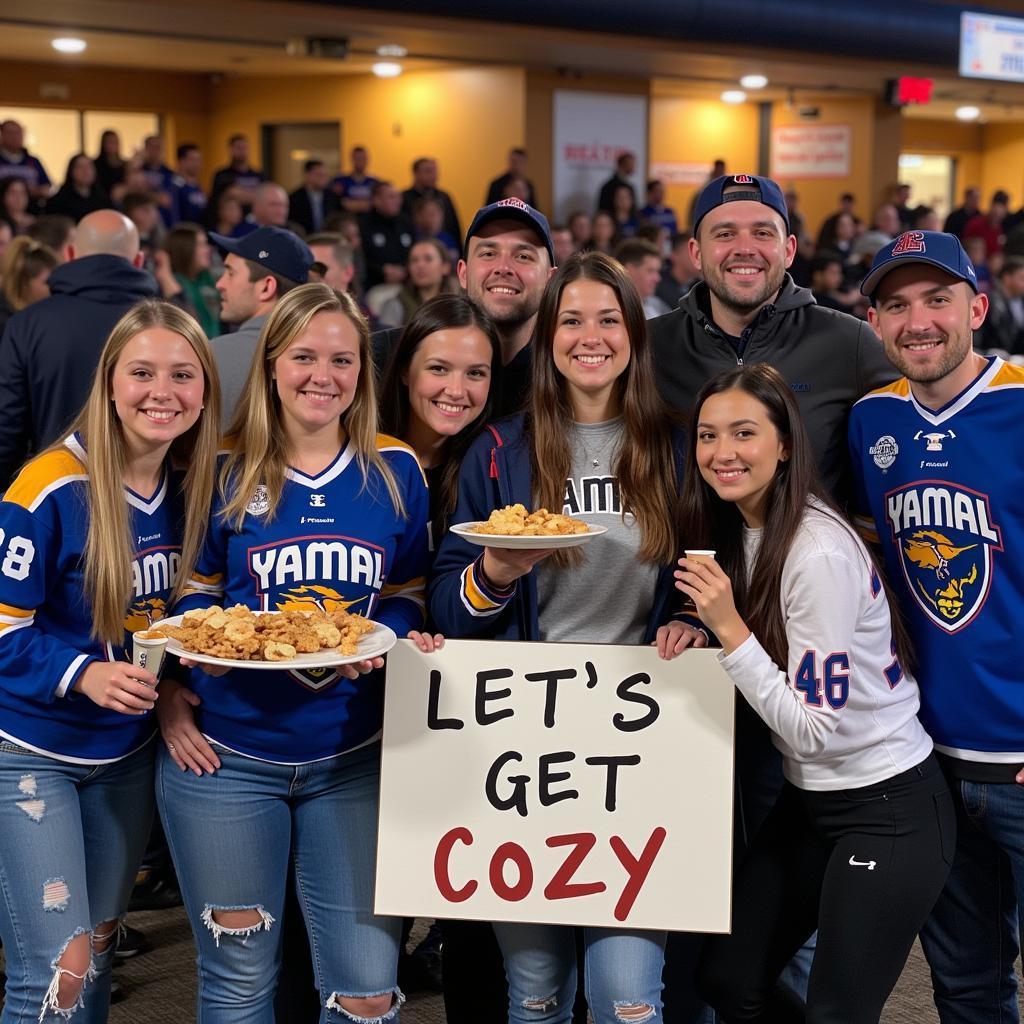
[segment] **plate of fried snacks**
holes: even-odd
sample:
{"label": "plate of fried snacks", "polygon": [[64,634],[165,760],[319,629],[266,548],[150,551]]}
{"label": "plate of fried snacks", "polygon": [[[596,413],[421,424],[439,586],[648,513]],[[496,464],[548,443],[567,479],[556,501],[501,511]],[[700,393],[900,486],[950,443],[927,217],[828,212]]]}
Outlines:
{"label": "plate of fried snacks", "polygon": [[384,655],[397,642],[396,634],[388,627],[359,615],[340,610],[332,612],[295,610],[272,612],[255,612],[240,604],[227,609],[217,606],[191,610],[181,615],[160,620],[144,632],[147,637],[167,636],[167,653],[199,663],[228,667],[271,670],[322,668],[347,664]]}
{"label": "plate of fried snacks", "polygon": [[552,513],[545,509],[530,512],[520,503],[492,511],[487,521],[469,522],[452,525],[449,530],[471,543],[486,547],[529,549],[537,550],[577,546],[606,531],[606,527],[596,526],[560,513]]}

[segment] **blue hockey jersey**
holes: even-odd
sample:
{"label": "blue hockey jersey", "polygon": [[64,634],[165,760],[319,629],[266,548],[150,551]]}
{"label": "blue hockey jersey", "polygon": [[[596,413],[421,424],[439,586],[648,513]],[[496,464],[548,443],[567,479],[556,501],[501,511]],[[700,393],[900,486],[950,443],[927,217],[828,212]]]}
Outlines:
{"label": "blue hockey jersey", "polygon": [[[371,466],[365,483],[351,444],[345,445],[334,462],[313,478],[290,468],[275,514],[268,522],[269,503],[262,487],[252,496],[240,531],[222,517],[223,500],[216,503],[205,548],[187,595],[175,611],[217,604],[243,604],[255,610],[343,609],[364,615],[391,627],[399,636],[422,627],[424,616],[424,578],[427,565],[428,494],[423,475],[412,449],[396,439],[378,434],[378,449],[395,475],[404,496],[408,518],[397,517],[381,476]],[[280,763],[304,763],[336,755],[372,739],[381,729],[383,708],[383,673],[377,672],[350,681],[334,669],[275,672],[240,668],[216,678],[196,667],[191,683],[204,702],[197,712],[198,725],[212,740],[246,755]]]}
{"label": "blue hockey jersey", "polygon": [[965,760],[1003,763],[1024,762],[1024,675],[1020,663],[1019,620],[1024,599],[1024,543],[1024,462],[1013,438],[1024,440],[1024,370],[992,357],[974,383],[941,410],[926,409],[914,397],[905,378],[867,395],[853,407],[849,430],[850,452],[858,484],[859,524],[866,538],[880,544],[914,643],[922,702],[921,719],[940,751]]}
{"label": "blue hockey jersey", "polygon": [[130,660],[130,632],[146,628],[163,615],[180,563],[180,507],[171,473],[166,470],[155,494],[147,498],[125,488],[137,550],[132,566],[134,593],[125,621],[125,649],[91,640],[92,613],[83,592],[82,558],[88,529],[87,475],[81,438],[71,436],[62,449],[41,454],[22,470],[0,502],[0,736],[71,763],[102,763],[124,757],[149,739],[154,730],[153,715],[128,715],[101,708],[71,688],[88,664],[96,660]]}

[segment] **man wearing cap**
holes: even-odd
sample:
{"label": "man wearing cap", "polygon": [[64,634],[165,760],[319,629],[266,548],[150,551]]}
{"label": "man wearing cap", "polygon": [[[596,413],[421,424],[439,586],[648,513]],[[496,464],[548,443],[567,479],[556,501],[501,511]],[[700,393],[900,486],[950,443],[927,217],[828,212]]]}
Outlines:
{"label": "man wearing cap", "polygon": [[[860,399],[850,416],[849,443],[857,483],[858,527],[881,548],[916,654],[922,718],[949,781],[958,815],[958,836],[943,837],[953,872],[920,937],[933,974],[935,1001],[943,1024],[1018,1021],[1014,962],[1018,952],[1018,914],[1024,902],[1024,681],[1020,666],[1020,621],[1024,598],[1024,523],[1019,496],[1024,492],[1024,369],[974,352],[971,336],[985,321],[989,299],[978,291],[975,270],[955,235],[910,230],[879,251],[861,289],[872,301],[868,319],[902,378]],[[890,685],[898,686],[903,667],[895,663]]]}
{"label": "man wearing cap", "polygon": [[294,233],[278,227],[262,227],[237,240],[212,232],[209,237],[225,254],[225,270],[216,285],[222,299],[221,320],[239,325],[234,332],[210,339],[219,372],[223,401],[222,426],[227,428],[246,382],[260,332],[267,317],[281,296],[306,281],[314,259],[308,245]]}
{"label": "man wearing cap", "polygon": [[782,191],[774,181],[764,177],[741,174],[718,177],[703,188],[694,209],[694,236],[689,243],[692,259],[705,279],[690,290],[675,310],[649,323],[662,394],[671,407],[688,417],[700,387],[719,372],[742,363],[767,362],[779,370],[790,383],[805,421],[820,471],[829,487],[843,500],[850,493],[845,454],[846,421],[852,404],[869,390],[888,382],[895,374],[868,325],[843,313],[817,306],[810,291],[796,286],[787,271],[797,252]]}

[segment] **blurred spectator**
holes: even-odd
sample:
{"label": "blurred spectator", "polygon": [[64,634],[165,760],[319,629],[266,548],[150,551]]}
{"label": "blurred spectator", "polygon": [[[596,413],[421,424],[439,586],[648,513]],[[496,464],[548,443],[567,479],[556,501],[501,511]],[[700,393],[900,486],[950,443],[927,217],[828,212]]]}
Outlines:
{"label": "blurred spectator", "polygon": [[234,237],[240,238],[262,227],[284,227],[288,224],[289,204],[289,196],[281,186],[273,182],[265,181],[257,187],[250,212],[234,232]]}
{"label": "blurred spectator", "polygon": [[445,247],[453,264],[461,257],[459,241],[448,234],[444,229],[444,212],[442,204],[432,195],[418,198],[413,205],[412,219],[416,240],[435,239]]}
{"label": "blurred spectator", "polygon": [[885,235],[887,240],[890,241],[902,232],[902,227],[898,212],[895,206],[890,203],[884,203],[876,210],[872,226],[873,230]]}
{"label": "blurred spectator", "polygon": [[981,328],[981,347],[987,350],[997,350],[1010,356],[1024,356],[1024,260],[1012,257],[1004,262],[989,292],[989,312]]}
{"label": "blurred spectator", "polygon": [[526,178],[515,177],[506,182],[502,190],[502,199],[509,198],[516,198],[526,203],[530,188],[529,183]]}
{"label": "blurred spectator", "polygon": [[637,205],[635,190],[629,178],[634,174],[636,167],[636,155],[629,151],[623,151],[618,155],[614,171],[611,177],[601,186],[596,207],[597,210],[604,210],[610,213],[615,214],[615,191],[620,187],[628,188],[631,197],[630,202],[630,208],[635,210]]}
{"label": "blurred spectator", "polygon": [[978,290],[987,294],[991,288],[992,278],[987,251],[986,241],[980,234],[964,238],[963,246],[975,269],[978,286]]}
{"label": "blurred spectator", "polygon": [[670,237],[678,233],[677,218],[674,209],[666,205],[664,201],[665,193],[665,186],[659,179],[653,179],[647,182],[646,191],[646,204],[640,212],[640,221],[657,223],[668,231]]}
{"label": "blurred spectator", "polygon": [[168,232],[163,245],[169,264],[169,269],[186,301],[188,310],[197,320],[209,339],[221,333],[220,311],[220,298],[211,269],[212,248],[204,229],[196,223],[180,223]]}
{"label": "blurred spectator", "polygon": [[284,294],[307,281],[314,259],[308,245],[293,233],[277,227],[261,227],[240,240],[218,235],[210,237],[225,253],[225,270],[215,285],[222,296],[221,321],[239,326],[235,331],[211,339],[211,345],[220,376],[223,403],[222,427],[227,429],[245,384],[260,332],[270,313]]}
{"label": "blurred spectator", "polygon": [[71,218],[76,224],[87,214],[110,206],[109,196],[101,189],[97,181],[95,165],[92,159],[82,152],[72,157],[69,161],[64,182],[58,191],[47,202],[46,209],[49,214],[60,214]]}
{"label": "blurred spectator", "polygon": [[616,221],[608,211],[600,210],[594,216],[591,223],[591,236],[588,248],[610,255],[619,240]]}
{"label": "blurred spectator", "polygon": [[100,140],[100,149],[94,160],[99,187],[114,200],[119,200],[122,196],[115,194],[115,188],[123,184],[125,175],[125,162],[120,153],[120,138],[116,131],[110,129],[103,131]]}
{"label": "blurred spectator", "polygon": [[692,228],[693,224],[695,207],[698,199],[705,186],[712,181],[726,174],[726,160],[719,158],[714,161],[708,177],[695,191],[690,203],[687,227]]}
{"label": "blurred spectator", "polygon": [[195,224],[204,223],[208,215],[208,197],[200,182],[200,176],[202,172],[202,154],[197,144],[185,142],[178,146],[176,151],[177,165],[177,172],[172,179],[175,209],[175,220]]}
{"label": "blurred spectator", "polygon": [[635,192],[630,185],[617,185],[613,193],[612,200],[612,215],[616,225],[616,233],[619,238],[627,238],[635,235],[638,225],[635,202]]}
{"label": "blurred spectator", "polygon": [[892,203],[896,209],[903,230],[908,230],[914,226],[914,217],[916,210],[909,205],[912,187],[909,183],[899,183],[894,187]]}
{"label": "blurred spectator", "polygon": [[303,166],[304,176],[303,185],[287,196],[289,201],[287,219],[301,227],[308,235],[323,230],[327,217],[340,207],[340,199],[328,188],[329,173],[323,160],[309,159]]}
{"label": "blurred spectator", "polygon": [[209,223],[213,230],[220,234],[232,237],[244,220],[244,213],[241,201],[231,190],[221,193],[214,204],[214,214]]}
{"label": "blurred spectator", "polygon": [[354,273],[351,285],[349,290],[358,297],[362,295],[365,289],[366,273],[366,265],[362,242],[359,220],[357,216],[347,211],[342,210],[331,215],[327,220],[326,227],[328,232],[340,234],[349,245],[352,251]]}
{"label": "blurred spectator", "polygon": [[619,243],[614,252],[614,257],[622,264],[630,278],[636,286],[642,300],[646,318],[651,319],[669,312],[672,308],[655,294],[661,278],[661,255],[654,243],[638,238],[628,238]]}
{"label": "blurred spectator", "polygon": [[911,221],[909,227],[915,230],[941,231],[941,222],[937,212],[934,208],[923,205],[920,205],[911,211]]}
{"label": "blurred spectator", "polygon": [[844,288],[844,261],[838,253],[821,252],[812,259],[810,266],[810,287],[818,305],[837,310],[850,315],[858,315],[858,302],[859,292],[855,289]]}
{"label": "blurred spectator", "polygon": [[153,194],[159,208],[161,219],[166,227],[171,226],[174,222],[176,212],[173,191],[173,172],[164,162],[164,140],[158,135],[150,135],[145,138],[140,166],[146,177],[147,190]]}
{"label": "blurred spectator", "polygon": [[253,203],[258,186],[266,180],[265,175],[251,165],[250,160],[248,138],[243,134],[236,134],[231,136],[228,142],[229,154],[229,164],[215,172],[211,191],[211,202],[215,202],[222,192],[233,189],[245,209]]}
{"label": "blurred spectator", "polygon": [[980,212],[981,191],[977,186],[970,186],[965,189],[963,204],[954,210],[947,216],[943,230],[955,235],[963,241],[964,230],[968,222]]}
{"label": "blurred spectator", "polygon": [[850,218],[852,225],[852,230],[846,240],[851,242],[863,227],[862,223],[855,213],[855,196],[851,193],[844,193],[840,196],[839,208],[827,217],[821,226],[816,243],[816,249],[821,249],[835,251],[844,251],[837,248],[835,240],[846,236],[846,229],[840,232],[837,227],[838,222],[844,215]]}
{"label": "blurred spectator", "polygon": [[340,202],[341,209],[354,214],[360,214],[368,212],[371,206],[372,190],[378,179],[367,174],[369,155],[365,146],[355,146],[350,153],[352,169],[350,174],[337,176],[331,184],[331,189]]}
{"label": "blurred spectator", "polygon": [[802,242],[807,243],[808,237],[805,219],[799,209],[799,194],[791,187],[785,190],[784,196],[790,223],[790,231],[798,239],[798,245]]}
{"label": "blurred spectator", "polygon": [[644,239],[655,245],[662,257],[663,261],[668,259],[671,248],[671,235],[665,227],[654,222],[640,222],[634,237]]}
{"label": "blurred spectator", "polygon": [[815,251],[837,253],[846,261],[852,254],[857,232],[855,218],[848,212],[842,211],[828,218],[820,231]]}
{"label": "blurred spectator", "polygon": [[350,292],[355,270],[353,249],[339,232],[324,232],[309,236],[306,241],[309,246],[322,281],[339,292]]}
{"label": "blurred spectator", "polygon": [[0,295],[0,335],[13,314],[50,295],[48,281],[51,272],[59,263],[54,253],[45,246],[26,236],[18,236],[7,246],[0,269],[0,279],[3,283]]}
{"label": "blurred spectator", "polygon": [[414,203],[417,199],[430,196],[437,199],[441,204],[444,211],[444,221],[443,230],[453,239],[461,239],[462,235],[460,223],[453,203],[447,192],[437,188],[438,174],[438,164],[434,158],[422,157],[413,162],[412,168],[413,180],[411,187],[401,194],[401,212],[407,220],[411,220]]}
{"label": "blurred spectator", "polygon": [[140,249],[143,255],[142,264],[146,269],[152,271],[154,255],[162,243],[164,232],[156,199],[150,192],[133,192],[126,193],[123,202],[123,212],[131,221],[137,230]]}
{"label": "blurred spectator", "polygon": [[390,182],[379,180],[372,190],[371,210],[363,216],[359,225],[366,265],[365,287],[368,289],[380,283],[402,283],[407,276],[406,262],[413,240],[413,226],[402,214],[402,197]]}
{"label": "blurred spectator", "polygon": [[0,178],[0,215],[4,216],[13,226],[16,234],[24,233],[35,220],[35,216],[30,212],[31,198],[28,186],[23,178],[17,177]]}
{"label": "blurred spectator", "polygon": [[877,252],[891,241],[891,237],[882,232],[874,230],[869,230],[864,232],[855,240],[851,257],[848,263],[851,268],[850,276],[858,282],[866,275]]}
{"label": "blurred spectator", "polygon": [[378,319],[382,327],[395,327],[404,326],[420,306],[430,299],[444,292],[455,292],[459,290],[451,276],[452,264],[448,251],[437,239],[425,239],[415,242],[410,251],[408,262],[408,278],[396,296],[382,305]]}
{"label": "blurred spectator", "polygon": [[700,272],[693,260],[690,251],[689,243],[692,233],[686,232],[674,235],[670,241],[671,246],[669,260],[663,271],[655,293],[669,309],[674,309],[680,301],[701,278]]}
{"label": "blurred spectator", "polygon": [[1002,251],[1005,238],[1003,226],[1003,221],[1007,213],[1008,197],[1006,191],[998,190],[993,195],[989,209],[986,213],[978,213],[968,221],[963,230],[963,240],[965,245],[970,238],[982,238],[985,244],[985,253],[988,260]]}
{"label": "blurred spectator", "polygon": [[51,190],[51,182],[41,162],[27,151],[24,145],[24,133],[21,124],[13,119],[0,122],[0,181],[13,177],[21,179],[27,187],[33,212],[38,208],[39,200],[45,200]]}
{"label": "blurred spectator", "polygon": [[157,293],[153,277],[140,269],[142,261],[137,231],[130,220],[114,210],[100,210],[86,216],[78,225],[70,261],[53,269],[49,280],[50,296],[15,314],[8,323],[0,347],[0,490],[4,489],[26,456],[58,440],[86,400],[100,352],[113,326],[133,304]]}
{"label": "blurred spectator", "polygon": [[553,250],[554,265],[558,267],[563,263],[577,250],[571,231],[566,225],[551,225],[550,232]]}
{"label": "blurred spectator", "polygon": [[525,149],[517,147],[509,150],[508,161],[508,166],[505,172],[493,180],[489,185],[485,205],[490,205],[502,199],[508,197],[505,191],[506,186],[515,179],[519,179],[525,182],[527,195],[517,195],[532,207],[537,207],[534,185],[527,177],[527,153]]}
{"label": "blurred spectator", "polygon": [[[1024,205],[1013,213],[1008,213],[1003,222],[1003,228],[1008,241],[1010,235],[1019,227],[1024,224]],[[1004,242],[1004,254],[1007,250],[1007,246]]]}
{"label": "blurred spectator", "polygon": [[35,223],[26,232],[27,236],[44,245],[53,252],[60,264],[66,262],[71,258],[69,248],[74,242],[75,224],[69,217],[58,214],[47,214],[37,218]]}
{"label": "blurred spectator", "polygon": [[575,211],[570,214],[567,222],[573,241],[574,250],[579,251],[588,247],[590,243],[592,226],[590,217],[585,211]]}
{"label": "blurred spectator", "polygon": [[0,284],[2,284],[2,270],[4,257],[10,244],[14,237],[14,230],[13,226],[6,218],[0,217]]}

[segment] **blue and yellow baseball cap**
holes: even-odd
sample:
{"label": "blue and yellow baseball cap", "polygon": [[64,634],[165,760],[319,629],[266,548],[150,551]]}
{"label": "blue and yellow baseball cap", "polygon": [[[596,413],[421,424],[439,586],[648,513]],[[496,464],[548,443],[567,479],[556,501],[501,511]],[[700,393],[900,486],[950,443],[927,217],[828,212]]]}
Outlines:
{"label": "blue and yellow baseball cap", "polygon": [[912,230],[903,233],[876,252],[870,271],[861,282],[860,291],[872,300],[882,279],[893,269],[909,263],[923,263],[935,266],[969,285],[975,292],[979,291],[975,268],[956,235],[943,232]]}

